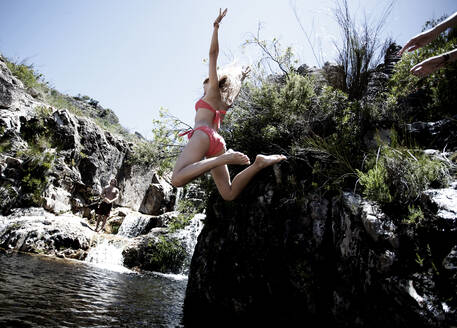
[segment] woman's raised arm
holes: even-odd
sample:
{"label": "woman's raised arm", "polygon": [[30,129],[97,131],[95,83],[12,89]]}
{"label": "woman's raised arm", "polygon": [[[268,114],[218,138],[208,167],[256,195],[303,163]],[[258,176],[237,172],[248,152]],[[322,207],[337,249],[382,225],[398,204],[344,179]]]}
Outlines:
{"label": "woman's raised arm", "polygon": [[217,60],[219,52],[218,35],[218,31],[220,23],[227,13],[227,8],[223,12],[220,8],[219,14],[213,24],[214,27],[210,46],[209,55],[209,84],[210,90],[213,86],[218,89],[218,82],[219,84],[217,73]]}

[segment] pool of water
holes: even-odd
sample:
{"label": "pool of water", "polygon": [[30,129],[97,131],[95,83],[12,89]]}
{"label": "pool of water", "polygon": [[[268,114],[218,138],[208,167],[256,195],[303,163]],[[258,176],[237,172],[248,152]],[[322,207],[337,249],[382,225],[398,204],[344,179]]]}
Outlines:
{"label": "pool of water", "polygon": [[117,327],[181,327],[182,309],[187,280],[184,276],[150,274],[141,274],[130,272],[119,272],[108,270],[85,263],[41,256],[14,253],[12,254],[0,254],[0,327]]}

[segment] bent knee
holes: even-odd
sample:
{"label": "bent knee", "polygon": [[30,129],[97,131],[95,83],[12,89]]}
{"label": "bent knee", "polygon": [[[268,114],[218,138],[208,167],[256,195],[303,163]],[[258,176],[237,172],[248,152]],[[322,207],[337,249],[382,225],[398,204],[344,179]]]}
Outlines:
{"label": "bent knee", "polygon": [[180,177],[176,175],[173,174],[171,180],[171,182],[172,186],[177,187],[181,187],[185,185],[185,184],[184,180]]}
{"label": "bent knee", "polygon": [[225,194],[221,194],[221,197],[226,201],[232,201],[237,197],[231,193],[223,193]]}

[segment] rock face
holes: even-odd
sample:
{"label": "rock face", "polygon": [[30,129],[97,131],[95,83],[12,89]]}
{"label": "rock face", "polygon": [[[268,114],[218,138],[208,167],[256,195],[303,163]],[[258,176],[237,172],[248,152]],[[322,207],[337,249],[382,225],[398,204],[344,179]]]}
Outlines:
{"label": "rock face", "polygon": [[215,326],[240,327],[251,326],[308,327],[446,327],[457,324],[457,300],[455,296],[457,271],[456,262],[457,228],[455,206],[457,202],[454,186],[449,190],[434,190],[423,194],[429,200],[425,216],[418,224],[405,223],[401,218],[391,218],[381,212],[377,206],[352,193],[325,197],[304,191],[304,182],[297,182],[288,163],[282,163],[280,170],[267,169],[256,178],[237,200],[232,203],[223,201],[214,194],[207,209],[207,217],[192,260],[184,308],[184,321],[187,327]]}
{"label": "rock face", "polygon": [[51,106],[24,86],[9,70],[4,59],[0,57],[0,214],[6,215],[14,208],[38,205],[53,213],[58,214],[68,211],[79,212],[92,203],[112,177],[118,178],[121,197],[116,204],[147,214],[158,215],[171,210],[174,199],[172,186],[165,180],[156,176],[153,168],[130,163],[126,159],[133,150],[134,144],[99,127],[91,118],[104,117],[107,121],[117,123],[117,118],[113,112],[100,106],[93,99],[90,105],[78,98],[61,95],[73,109],[76,108],[85,115],[75,115],[67,109],[57,109]]}
{"label": "rock face", "polygon": [[83,260],[87,254],[89,248],[94,234],[93,230],[89,228],[86,222],[79,217],[69,214],[58,216],[48,212],[41,208],[29,208],[27,209],[17,209],[10,215],[6,217],[0,216],[0,247],[4,249],[43,254],[52,255]]}

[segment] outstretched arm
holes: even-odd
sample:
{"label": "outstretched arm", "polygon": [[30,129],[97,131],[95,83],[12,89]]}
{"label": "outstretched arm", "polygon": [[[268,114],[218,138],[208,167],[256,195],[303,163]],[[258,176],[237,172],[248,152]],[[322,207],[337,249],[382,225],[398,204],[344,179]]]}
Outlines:
{"label": "outstretched arm", "polygon": [[209,55],[209,93],[212,90],[219,90],[218,84],[219,84],[217,73],[217,60],[219,52],[218,35],[218,31],[220,23],[227,12],[227,8],[222,12],[220,8],[219,14],[215,21],[213,25],[214,27],[210,46]]}
{"label": "outstretched arm", "polygon": [[411,73],[415,75],[420,77],[424,77],[434,72],[449,63],[457,60],[457,48],[449,52],[432,57],[425,60],[411,68]]}
{"label": "outstretched arm", "polygon": [[435,39],[437,36],[448,28],[457,25],[457,11],[455,13],[439,24],[432,28],[417,35],[407,42],[403,48],[399,52],[400,57],[403,53],[403,52],[407,50],[409,52],[413,51],[426,45]]}

